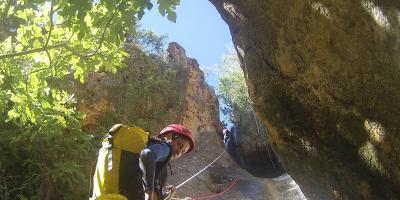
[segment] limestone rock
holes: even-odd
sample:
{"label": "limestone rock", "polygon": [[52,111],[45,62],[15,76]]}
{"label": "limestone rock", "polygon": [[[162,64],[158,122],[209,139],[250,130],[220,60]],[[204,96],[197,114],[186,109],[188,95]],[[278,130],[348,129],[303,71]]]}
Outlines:
{"label": "limestone rock", "polygon": [[[199,171],[221,154],[224,150],[223,144],[217,133],[221,132],[222,126],[219,117],[219,107],[218,100],[213,89],[205,83],[204,74],[200,69],[197,60],[187,57],[184,49],[177,43],[173,42],[169,44],[168,51],[170,60],[178,70],[177,75],[182,82],[184,94],[184,100],[180,107],[180,122],[190,129],[194,133],[196,142],[196,147],[191,154],[172,162],[173,167],[179,174],[171,176],[169,182],[175,186],[181,183]],[[207,170],[205,171],[178,190],[178,196],[198,196],[215,192],[215,184],[209,179]],[[226,152],[213,166],[237,166]]]}
{"label": "limestone rock", "polygon": [[211,0],[229,26],[235,47],[239,56],[256,112],[267,128],[274,146],[284,165],[309,199],[400,199],[400,194],[400,107],[400,5],[399,1],[387,0],[308,1],[298,0],[284,1],[263,0],[265,1]]}
{"label": "limestone rock", "polygon": [[192,58],[188,58],[185,53],[185,49],[181,47],[177,42],[170,43],[168,48],[169,56],[174,65],[178,70],[178,75],[177,75],[182,82],[184,88],[183,92],[185,98],[181,107],[183,110],[181,111],[182,115],[180,117],[182,125],[183,124],[193,131],[196,135],[201,132],[219,132],[222,130],[222,126],[218,116],[219,116],[219,105],[218,100],[212,87],[207,84],[204,78],[204,72],[200,70],[197,60]]}

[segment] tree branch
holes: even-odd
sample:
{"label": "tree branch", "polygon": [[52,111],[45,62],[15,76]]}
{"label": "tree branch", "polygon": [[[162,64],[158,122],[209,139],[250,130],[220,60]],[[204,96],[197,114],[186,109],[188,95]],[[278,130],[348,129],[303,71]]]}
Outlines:
{"label": "tree branch", "polygon": [[95,51],[91,53],[87,54],[83,54],[75,51],[70,47],[66,45],[65,48],[71,52],[73,54],[80,57],[84,58],[88,58],[93,56],[101,49],[104,39],[105,33],[108,27],[111,23],[112,19],[115,17],[115,13],[107,22],[106,25],[103,30],[101,35],[99,44]]}
{"label": "tree branch", "polygon": [[51,3],[50,14],[49,19],[50,17],[50,26],[48,36],[46,40],[46,42],[44,46],[44,47],[48,46],[48,44],[50,40],[53,27],[54,26],[53,21],[53,13],[54,15],[53,7],[54,9],[53,0]]}
{"label": "tree branch", "polygon": [[0,55],[0,59],[3,59],[8,58],[21,56],[30,54],[34,53],[48,50],[56,48],[65,47],[67,43],[68,42],[64,42],[64,43],[57,44],[55,45],[47,46],[39,48],[29,50],[20,52],[12,53],[8,54]]}
{"label": "tree branch", "polygon": [[90,57],[94,55],[99,51],[102,46],[104,39],[105,33],[108,27],[111,23],[112,19],[115,17],[115,13],[108,21],[104,29],[103,30],[100,40],[100,42],[98,48],[95,50],[96,51],[90,54],[86,56],[89,57]]}
{"label": "tree branch", "polygon": [[7,15],[11,7],[11,3],[13,3],[9,0],[8,0],[4,8],[2,14],[1,12],[0,21],[0,39],[5,39],[10,32],[6,18],[7,18]]}
{"label": "tree branch", "polygon": [[[59,60],[62,52],[62,49],[60,49],[57,56],[55,57],[58,58],[54,61],[53,66],[57,66]],[[53,74],[52,74],[53,76],[55,75]]]}
{"label": "tree branch", "polygon": [[1,19],[4,23],[5,21],[5,20],[9,11],[9,10],[11,6],[11,1],[9,1],[11,0],[7,1],[7,3],[4,9],[4,11],[1,16]]}
{"label": "tree branch", "polygon": [[[49,34],[47,39],[46,44],[44,47],[33,49],[25,51],[7,54],[0,55],[0,60],[2,59],[27,55],[33,53],[50,50],[51,49],[63,47],[65,48],[75,55],[86,58],[90,57],[94,55],[99,51],[102,46],[104,39],[105,33],[107,29],[115,15],[113,15],[107,22],[107,23],[103,30],[102,35],[101,35],[99,44],[95,51],[91,53],[87,54],[82,54],[75,51],[66,44],[70,41],[72,37],[65,42],[59,44],[48,46],[48,40],[50,39],[51,29],[53,28],[50,28]],[[58,10],[57,8],[56,10],[52,12],[54,12]]]}
{"label": "tree branch", "polygon": [[[60,7],[55,10],[54,9],[53,1],[51,1],[50,16],[49,14],[50,22],[50,26],[48,36],[46,40],[46,42],[44,46],[45,47],[47,47],[50,40],[52,31],[54,26],[53,19],[53,15]],[[51,55],[49,51],[50,50],[47,50],[45,51],[47,55],[49,60],[49,64],[48,68],[51,68],[52,66],[52,60]]]}
{"label": "tree branch", "polygon": [[9,58],[14,57],[26,55],[33,53],[39,52],[62,47],[66,47],[69,42],[72,38],[74,34],[75,33],[72,33],[69,39],[66,41],[62,43],[49,46],[41,47],[42,48],[33,49],[25,51],[13,53],[0,55],[0,60],[5,58]]}
{"label": "tree branch", "polygon": [[51,68],[53,63],[52,64],[52,60],[51,55],[49,50],[46,50],[46,53],[48,57],[49,61],[49,68]]}
{"label": "tree branch", "polygon": [[29,71],[29,75],[35,73],[46,69],[50,69],[50,66],[46,66],[48,67],[44,67],[36,69],[30,72]]}
{"label": "tree branch", "polygon": [[75,51],[75,50],[70,47],[66,45],[65,48],[66,49],[72,53],[72,54],[77,56],[80,57],[84,57],[87,55],[79,53]]}
{"label": "tree branch", "polygon": [[50,18],[49,16],[50,20],[50,26],[48,36],[46,40],[46,42],[44,46],[44,47],[48,46],[48,44],[50,40],[53,28],[54,28],[54,24],[53,17],[54,13],[61,9],[61,7],[59,7],[55,9],[54,10],[53,1],[51,5]]}

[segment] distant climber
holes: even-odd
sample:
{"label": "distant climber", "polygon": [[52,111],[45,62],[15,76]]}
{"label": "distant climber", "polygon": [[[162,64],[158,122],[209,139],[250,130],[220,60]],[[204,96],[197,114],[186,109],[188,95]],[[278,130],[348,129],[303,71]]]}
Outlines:
{"label": "distant climber", "polygon": [[233,156],[235,156],[236,152],[235,145],[235,139],[233,133],[234,129],[233,125],[230,129],[229,131],[229,129],[225,127],[222,132],[223,134],[223,139],[227,152],[231,154]]}
{"label": "distant climber", "polygon": [[226,147],[227,147],[230,139],[231,134],[228,128],[224,127],[222,132],[223,134],[223,141]]}
{"label": "distant climber", "polygon": [[175,192],[175,187],[166,185],[168,173],[167,168],[169,161],[177,159],[183,155],[192,151],[195,145],[191,131],[181,125],[176,124],[172,124],[164,128],[159,134],[157,138],[150,138],[148,133],[139,127],[117,124],[111,128],[108,134],[102,143],[102,147],[99,151],[96,169],[93,179],[92,195],[91,200],[161,200]]}

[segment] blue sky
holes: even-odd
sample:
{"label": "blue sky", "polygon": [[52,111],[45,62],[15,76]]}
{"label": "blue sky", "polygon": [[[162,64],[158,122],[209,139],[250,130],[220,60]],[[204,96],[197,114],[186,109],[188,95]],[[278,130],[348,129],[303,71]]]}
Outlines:
{"label": "blue sky", "polygon": [[[201,68],[214,66],[216,64],[221,63],[221,57],[228,52],[228,47],[232,42],[228,26],[222,19],[214,6],[206,0],[181,0],[181,4],[177,9],[177,19],[176,23],[170,22],[166,17],[162,17],[158,12],[157,5],[154,1],[154,8],[146,13],[140,23],[142,28],[150,30],[159,34],[168,34],[168,42],[173,41],[178,42],[186,51],[186,56],[197,59]],[[216,87],[215,77],[209,77],[209,84]]]}
{"label": "blue sky", "polygon": [[[153,9],[151,11],[147,11],[140,23],[142,29],[152,30],[155,33],[168,35],[168,42],[174,41],[179,43],[186,51],[186,56],[197,59],[201,69],[210,68],[217,64],[222,62],[222,56],[229,52],[228,46],[232,45],[232,41],[228,26],[222,19],[214,6],[208,0],[181,0],[180,5],[176,11],[177,15],[177,19],[176,23],[170,22],[166,17],[162,17],[158,11],[156,2],[152,1],[154,5]],[[218,76],[214,75],[210,75],[207,79],[208,84],[215,88],[218,84]],[[220,118],[225,120],[228,118],[220,113]]]}

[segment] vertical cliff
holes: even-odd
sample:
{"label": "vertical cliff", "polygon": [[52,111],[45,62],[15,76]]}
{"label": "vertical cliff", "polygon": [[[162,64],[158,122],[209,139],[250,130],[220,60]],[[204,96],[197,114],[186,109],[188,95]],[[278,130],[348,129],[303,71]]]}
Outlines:
{"label": "vertical cliff", "polygon": [[[217,134],[222,131],[222,125],[219,119],[219,109],[218,100],[213,89],[205,83],[204,74],[200,69],[197,60],[187,57],[184,48],[177,43],[173,42],[168,45],[168,56],[169,62],[178,69],[177,77],[182,83],[184,90],[184,99],[179,112],[181,114],[179,118],[180,122],[192,130],[196,138],[196,147],[193,153],[171,163],[178,174],[170,177],[170,184],[178,185],[199,171],[213,160],[224,151],[223,143]],[[216,192],[219,190],[211,178],[209,173],[205,171],[178,190],[178,196],[199,196]],[[227,153],[225,154],[213,165],[223,167],[236,166]]]}
{"label": "vertical cliff", "polygon": [[212,87],[207,84],[204,78],[204,73],[200,69],[197,60],[186,56],[184,48],[179,45],[178,43],[172,42],[167,49],[169,61],[178,69],[177,77],[181,82],[183,87],[184,97],[183,103],[181,106],[181,116],[179,116],[180,122],[185,125],[196,133],[205,132],[211,132],[215,133],[221,131],[221,124],[219,118],[219,105],[218,100]]}
{"label": "vertical cliff", "polygon": [[400,106],[399,102],[400,98],[400,1],[388,0],[304,1],[300,0],[288,1],[266,1],[210,0],[215,6],[229,26],[247,81],[251,98],[253,99],[255,110],[268,130],[275,149],[279,155],[285,167],[294,178],[309,199],[400,199],[400,194],[400,148]]}

